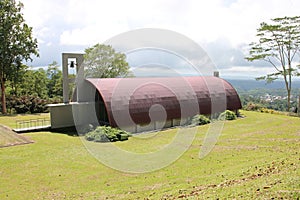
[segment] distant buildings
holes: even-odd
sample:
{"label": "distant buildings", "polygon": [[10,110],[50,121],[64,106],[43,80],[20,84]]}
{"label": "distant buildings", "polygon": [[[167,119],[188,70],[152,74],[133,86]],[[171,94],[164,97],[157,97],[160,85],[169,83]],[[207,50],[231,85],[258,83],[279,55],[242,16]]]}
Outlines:
{"label": "distant buildings", "polygon": [[[267,93],[268,94],[266,94],[262,96],[260,96],[260,98],[261,100],[266,102],[271,103],[275,101],[287,100],[287,96],[273,95],[271,95]],[[294,97],[295,96],[291,95],[291,102],[293,102]]]}

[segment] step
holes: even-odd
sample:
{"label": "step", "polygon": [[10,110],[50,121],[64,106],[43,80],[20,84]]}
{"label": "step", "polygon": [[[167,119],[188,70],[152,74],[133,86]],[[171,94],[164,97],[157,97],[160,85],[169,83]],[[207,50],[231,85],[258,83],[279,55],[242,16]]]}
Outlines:
{"label": "step", "polygon": [[48,125],[44,126],[37,126],[33,127],[19,128],[13,129],[13,131],[15,131],[17,133],[22,133],[31,132],[38,131],[49,130],[51,127],[51,125]]}

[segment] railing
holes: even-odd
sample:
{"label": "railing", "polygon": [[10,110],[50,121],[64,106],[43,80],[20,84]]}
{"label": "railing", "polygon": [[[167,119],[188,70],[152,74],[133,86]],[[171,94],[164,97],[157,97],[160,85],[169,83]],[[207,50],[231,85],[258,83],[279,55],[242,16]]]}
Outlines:
{"label": "railing", "polygon": [[44,118],[37,118],[37,119],[21,120],[17,120],[16,123],[16,129],[23,129],[35,127],[42,127],[49,126],[50,124],[50,119]]}

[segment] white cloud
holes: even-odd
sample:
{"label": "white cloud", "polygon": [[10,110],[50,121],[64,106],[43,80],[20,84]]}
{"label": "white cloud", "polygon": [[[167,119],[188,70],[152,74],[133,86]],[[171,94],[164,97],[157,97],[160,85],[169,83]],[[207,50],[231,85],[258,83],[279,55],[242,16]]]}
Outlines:
{"label": "white cloud", "polygon": [[[126,1],[116,0],[84,0],[22,0],[25,6],[24,11],[25,18],[29,25],[34,27],[34,34],[40,42],[40,45],[48,45],[57,46],[57,51],[59,54],[63,46],[72,46],[77,45],[90,46],[96,43],[104,41],[120,33],[134,29],[148,27],[169,29],[183,34],[195,41],[201,44],[205,44],[223,40],[229,43],[230,48],[235,48],[244,51],[241,46],[249,43],[255,39],[256,30],[261,22],[277,17],[299,15],[300,0],[211,0],[207,1],[191,0],[153,0],[149,1],[131,0]],[[223,66],[234,66],[235,62],[244,59],[233,53],[226,59],[221,55],[222,60],[227,60],[227,65],[221,62]],[[216,53],[218,50],[218,46],[214,44]],[[46,51],[41,57],[46,56]],[[230,73],[230,67],[226,73]],[[238,72],[240,68],[235,68]]]}
{"label": "white cloud", "polygon": [[[47,28],[48,23],[52,21],[53,19],[60,18],[64,16],[64,12],[67,8],[65,5],[65,1],[53,0],[21,0],[21,1],[24,5],[24,9],[23,11],[26,22],[30,25],[34,27],[34,29],[40,29],[45,27],[46,26]],[[63,22],[63,20],[60,21]]]}
{"label": "white cloud", "polygon": [[110,37],[129,30],[127,26],[124,24],[120,24],[119,26],[115,26],[110,28],[109,31],[105,30],[107,26],[89,26],[81,28],[77,28],[72,30],[65,30],[60,36],[60,44],[65,45],[93,45],[97,43],[102,43]]}
{"label": "white cloud", "polygon": [[288,15],[298,15],[298,8],[300,5],[300,1],[292,0],[288,1],[280,0],[238,0],[234,2],[229,6],[224,6],[223,0],[209,1],[198,1],[196,0],[190,3],[194,6],[190,7],[186,33],[191,35],[191,37],[197,41],[202,41],[211,42],[221,38],[227,38],[235,47],[242,43],[247,43],[247,44],[253,40],[256,34],[256,30],[261,22],[266,21],[272,18]]}
{"label": "white cloud", "polygon": [[[36,31],[43,31],[40,29],[46,26],[48,21],[55,20],[59,23],[65,24],[66,29],[62,31],[61,44],[76,44],[89,43],[101,39],[108,39],[118,33],[131,29],[147,27],[155,27],[171,29],[182,33],[199,42],[203,41],[208,42],[214,41],[220,38],[228,38],[234,46],[243,43],[249,43],[254,37],[260,22],[268,20],[268,19],[285,15],[297,15],[300,2],[295,0],[238,0],[234,1],[220,0],[203,1],[193,0],[181,1],[175,0],[159,1],[161,0],[143,1],[136,0],[122,1],[114,0],[110,1],[88,0],[84,1],[80,0],[69,0],[65,1],[55,0],[23,0],[25,5],[25,9],[24,13],[27,20],[35,27]],[[74,28],[69,29],[70,25]],[[86,39],[81,38],[86,36]]]}
{"label": "white cloud", "polygon": [[276,70],[272,67],[259,67],[259,68],[256,66],[233,66],[225,69],[221,69],[220,72],[221,76],[224,77],[232,77],[249,78],[253,78],[261,76],[267,74],[274,73],[275,71]]}

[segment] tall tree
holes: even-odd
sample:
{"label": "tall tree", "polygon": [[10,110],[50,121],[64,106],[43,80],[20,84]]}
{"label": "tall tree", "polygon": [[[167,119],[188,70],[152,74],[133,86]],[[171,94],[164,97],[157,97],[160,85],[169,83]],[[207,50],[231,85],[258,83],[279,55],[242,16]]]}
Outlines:
{"label": "tall tree", "polygon": [[38,70],[28,70],[24,73],[23,78],[24,76],[24,81],[22,84],[22,90],[20,94],[23,95],[33,95],[37,96],[41,98],[46,98],[48,95],[48,89],[47,84],[48,86],[49,79],[46,72],[43,68],[39,68]]}
{"label": "tall tree", "polygon": [[22,84],[25,80],[24,79],[24,75],[28,69],[28,66],[22,64],[20,60],[17,60],[16,62],[12,64],[11,69],[11,73],[9,77],[10,78],[5,81],[8,81],[9,84],[6,85],[11,87],[11,91],[10,94],[17,95],[19,95],[20,88],[22,88]]}
{"label": "tall tree", "polygon": [[58,63],[55,61],[53,63],[48,66],[47,72],[47,76],[49,80],[47,85],[48,91],[48,97],[52,98],[53,97],[58,96],[62,96],[63,94],[62,87],[63,82],[62,75],[62,71],[60,70],[59,69]]}
{"label": "tall tree", "polygon": [[16,69],[14,66],[19,66],[19,63],[24,60],[32,60],[31,57],[32,54],[38,55],[37,46],[37,40],[32,38],[32,28],[26,24],[21,11],[23,4],[14,0],[1,0],[0,3],[0,62],[0,75],[1,93],[2,113],[7,113],[6,107],[5,86],[6,80],[10,80],[12,75],[15,75]]}
{"label": "tall tree", "polygon": [[[260,27],[257,31],[257,36],[259,40],[250,44],[249,56],[245,58],[249,61],[261,60],[265,61],[274,67],[275,72],[264,76],[258,77],[257,80],[265,80],[269,83],[281,77],[284,79],[285,86],[287,93],[288,102],[287,111],[291,110],[290,109],[290,105],[292,85],[292,76],[300,76],[298,71],[299,65],[296,63],[299,62],[300,33],[300,32],[300,16],[293,17],[287,17],[271,19],[272,23],[270,24],[264,22],[260,24]],[[297,62],[294,60],[298,59]]]}
{"label": "tall tree", "polygon": [[115,51],[111,46],[102,44],[97,44],[92,47],[85,50],[84,60],[85,66],[85,76],[87,77],[100,78],[106,78],[123,77],[128,75],[129,71],[129,66],[127,62],[126,63],[126,58],[125,54],[121,53]]}

